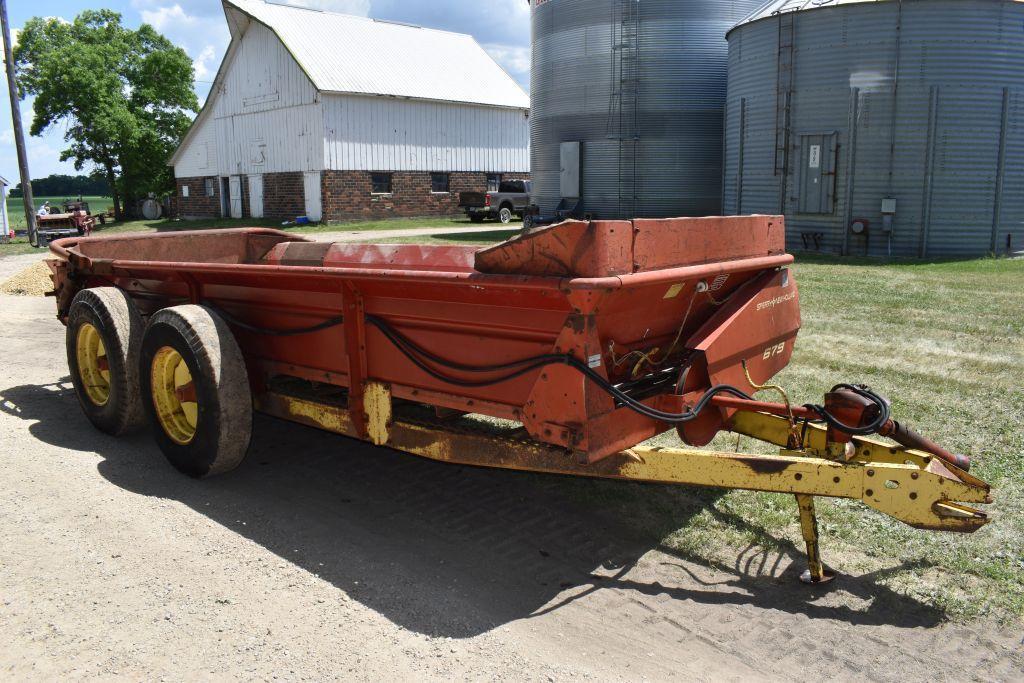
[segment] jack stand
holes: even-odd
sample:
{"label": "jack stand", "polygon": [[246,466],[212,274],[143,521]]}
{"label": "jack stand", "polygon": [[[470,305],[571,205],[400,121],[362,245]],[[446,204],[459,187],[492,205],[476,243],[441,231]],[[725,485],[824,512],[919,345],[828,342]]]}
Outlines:
{"label": "jack stand", "polygon": [[800,579],[804,584],[826,584],[835,578],[835,573],[825,568],[821,560],[818,535],[818,529],[813,496],[806,494],[795,494],[799,509],[801,532],[806,545],[808,568],[801,574]]}

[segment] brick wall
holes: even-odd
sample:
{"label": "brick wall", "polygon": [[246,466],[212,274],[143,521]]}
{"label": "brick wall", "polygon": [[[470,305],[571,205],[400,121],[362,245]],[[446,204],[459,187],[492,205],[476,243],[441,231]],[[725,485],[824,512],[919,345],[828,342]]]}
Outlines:
{"label": "brick wall", "polygon": [[[435,193],[431,192],[431,174],[427,172],[392,172],[392,191],[390,195],[374,195],[371,191],[371,173],[363,171],[323,171],[321,178],[323,220],[330,221],[437,215],[459,215],[458,196],[463,191],[486,191],[487,172],[454,172],[449,174],[449,193]],[[263,174],[264,217],[287,220],[306,214],[302,172],[284,172]],[[177,215],[184,218],[221,217],[220,191],[221,179],[213,176],[214,196],[206,197],[205,177],[177,178]],[[241,179],[243,216],[251,214],[248,177],[243,175]],[[530,179],[529,173],[503,173],[503,179]],[[181,197],[181,187],[189,186],[189,197]]]}
{"label": "brick wall", "polygon": [[[458,200],[459,193],[465,191],[486,191],[486,172],[449,172],[449,193],[432,193],[431,188],[431,172],[392,172],[392,192],[388,195],[374,195],[371,191],[371,173],[363,171],[324,171],[322,175],[322,200],[324,221],[360,219],[382,219],[392,217],[412,217],[432,215],[459,215]],[[529,179],[529,174],[503,174],[504,179]]]}
{"label": "brick wall", "polygon": [[[177,216],[184,218],[208,218],[221,216],[220,191],[220,183],[218,177],[212,177],[214,192],[213,196],[207,196],[205,184],[206,177],[176,178],[176,192]],[[189,196],[184,198],[182,189],[185,185],[189,187]]]}
{"label": "brick wall", "polygon": [[305,214],[305,206],[303,172],[281,172],[263,174],[263,193],[264,217],[286,220],[290,220]]}

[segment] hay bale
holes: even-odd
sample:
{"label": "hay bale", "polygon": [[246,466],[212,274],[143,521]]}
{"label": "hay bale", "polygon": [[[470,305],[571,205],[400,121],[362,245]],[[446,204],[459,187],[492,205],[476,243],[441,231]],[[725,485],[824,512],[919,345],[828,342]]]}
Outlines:
{"label": "hay bale", "polygon": [[0,294],[27,296],[43,296],[54,289],[50,275],[50,270],[44,261],[40,260],[11,277],[0,285]]}

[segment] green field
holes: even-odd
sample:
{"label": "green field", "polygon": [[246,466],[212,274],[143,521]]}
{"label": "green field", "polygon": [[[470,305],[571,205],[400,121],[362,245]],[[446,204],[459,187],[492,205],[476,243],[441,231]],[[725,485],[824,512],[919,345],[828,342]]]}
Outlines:
{"label": "green field", "polygon": [[[26,229],[26,223],[22,197],[7,197],[7,210],[11,226],[16,230],[22,230]],[[90,212],[95,213],[105,212],[113,206],[112,201],[109,197],[87,196],[82,198],[90,204]],[[77,197],[49,196],[33,197],[33,204],[37,210],[45,201],[49,201],[53,206],[59,206],[67,199],[77,199]]]}

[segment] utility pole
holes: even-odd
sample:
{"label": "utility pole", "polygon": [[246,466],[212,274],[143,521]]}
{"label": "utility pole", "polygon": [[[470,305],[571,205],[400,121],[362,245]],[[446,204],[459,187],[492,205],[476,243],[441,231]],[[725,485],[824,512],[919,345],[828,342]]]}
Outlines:
{"label": "utility pole", "polygon": [[8,84],[13,124],[13,129],[17,151],[21,181],[23,202],[28,230],[29,241],[34,246],[38,246],[38,238],[35,211],[33,203],[32,191],[20,109],[13,54],[7,10],[6,0],[0,0],[0,23],[2,27],[4,50],[4,59]]}

